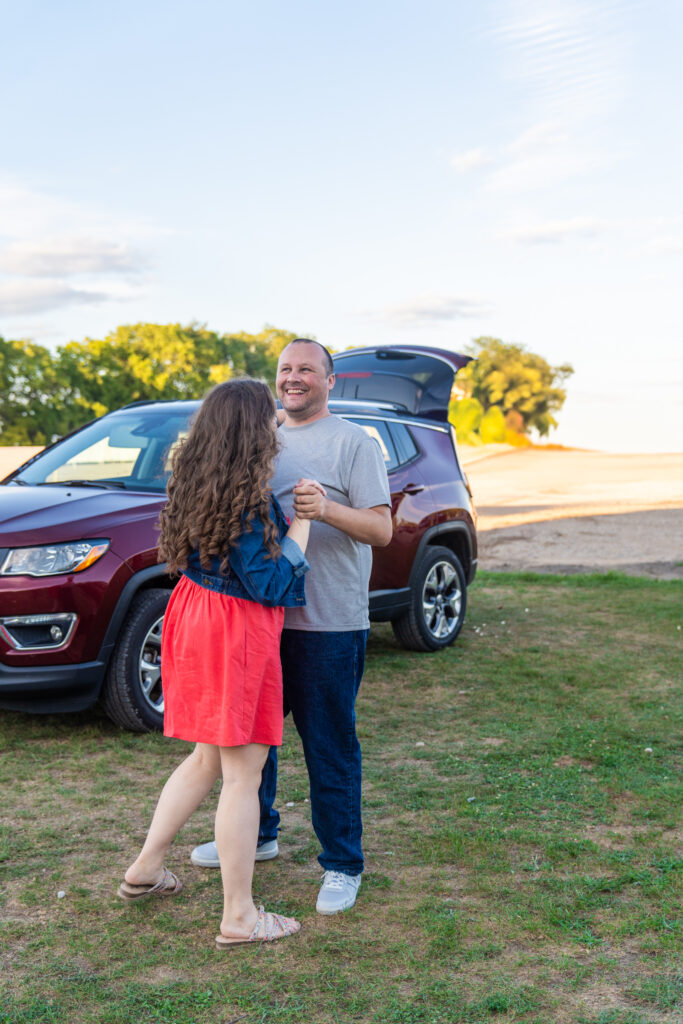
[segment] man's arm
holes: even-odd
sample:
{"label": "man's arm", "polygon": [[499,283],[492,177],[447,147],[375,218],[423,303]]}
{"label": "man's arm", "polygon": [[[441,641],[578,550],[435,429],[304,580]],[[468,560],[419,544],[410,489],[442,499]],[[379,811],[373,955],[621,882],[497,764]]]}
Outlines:
{"label": "man's arm", "polygon": [[301,479],[294,488],[294,511],[299,518],[321,521],[345,533],[355,541],[381,547],[388,545],[392,536],[391,512],[388,506],[382,505],[369,508],[352,508],[341,504],[323,496],[311,480]]}

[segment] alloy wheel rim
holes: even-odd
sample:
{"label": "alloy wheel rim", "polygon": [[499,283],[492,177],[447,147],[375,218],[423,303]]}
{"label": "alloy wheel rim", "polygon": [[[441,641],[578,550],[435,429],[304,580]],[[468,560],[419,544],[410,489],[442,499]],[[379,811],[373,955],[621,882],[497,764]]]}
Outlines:
{"label": "alloy wheel rim", "polygon": [[441,641],[448,639],[456,630],[462,610],[462,593],[457,573],[449,561],[439,561],[431,568],[425,580],[422,595],[422,603],[424,619],[427,630],[434,639]]}
{"label": "alloy wheel rim", "polygon": [[141,689],[144,700],[154,712],[163,714],[164,708],[164,702],[161,678],[161,636],[163,619],[161,615],[153,624],[147,633],[142,645],[139,663],[139,676]]}

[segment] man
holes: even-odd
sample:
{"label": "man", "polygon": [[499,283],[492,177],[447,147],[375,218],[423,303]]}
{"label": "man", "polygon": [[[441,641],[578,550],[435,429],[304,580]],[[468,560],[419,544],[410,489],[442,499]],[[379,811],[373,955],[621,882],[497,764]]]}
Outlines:
{"label": "man", "polygon": [[[389,485],[379,446],[359,427],[330,414],[327,401],[335,380],[331,355],[322,345],[307,339],[296,339],[283,350],[278,363],[276,387],[285,415],[279,432],[282,442],[272,486],[286,513],[313,520],[307,554],[311,567],[306,583],[306,607],[286,610],[281,645],[285,714],[291,711],[302,742],[309,775],[312,824],[323,849],[318,859],[325,872],[316,907],[320,914],[335,914],[354,905],[364,865],[361,844],[361,753],[355,727],[355,701],[362,677],[368,631],[368,587],[372,558],[370,545],[387,546],[392,536]],[[272,748],[264,770],[260,793],[261,815],[257,861],[276,857],[279,814],[273,809],[277,776],[277,750]],[[203,866],[219,866],[214,844],[208,843],[193,850],[192,861]],[[324,496],[313,482],[323,484]]]}

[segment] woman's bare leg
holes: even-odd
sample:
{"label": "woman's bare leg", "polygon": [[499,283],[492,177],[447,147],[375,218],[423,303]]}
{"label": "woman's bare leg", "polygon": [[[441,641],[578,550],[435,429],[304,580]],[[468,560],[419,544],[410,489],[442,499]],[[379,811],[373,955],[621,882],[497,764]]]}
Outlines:
{"label": "woman's bare leg", "polygon": [[221,867],[224,895],[224,908],[220,931],[228,937],[249,936],[256,923],[257,912],[252,895],[252,882],[260,812],[258,794],[262,770],[270,747],[260,744],[249,744],[244,746],[219,748],[223,775],[223,784],[217,810],[215,828],[216,843]]}
{"label": "woman's bare leg", "polygon": [[220,747],[199,742],[192,753],[175,769],[162,790],[146,840],[138,857],[125,873],[125,881],[132,885],[153,884],[161,879],[164,861],[168,850],[177,833],[208,794],[221,774]]}

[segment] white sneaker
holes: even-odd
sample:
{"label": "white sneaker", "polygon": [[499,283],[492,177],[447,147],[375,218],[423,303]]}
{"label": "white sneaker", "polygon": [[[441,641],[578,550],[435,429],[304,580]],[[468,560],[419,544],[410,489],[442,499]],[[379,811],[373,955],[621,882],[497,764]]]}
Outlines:
{"label": "white sneaker", "polygon": [[[219,868],[220,864],[215,842],[209,842],[193,848],[191,855],[191,862],[197,866],[208,868]],[[272,859],[278,856],[278,845],[277,840],[270,840],[257,847],[255,855],[255,861],[264,861]]]}
{"label": "white sneaker", "polygon": [[259,862],[273,859],[277,857],[279,852],[277,839],[266,841],[256,847],[255,861]]}
{"label": "white sneaker", "polygon": [[361,882],[361,875],[351,876],[338,871],[326,870],[322,878],[322,884],[317,901],[316,908],[317,912],[324,915],[332,915],[350,908],[354,905]]}

